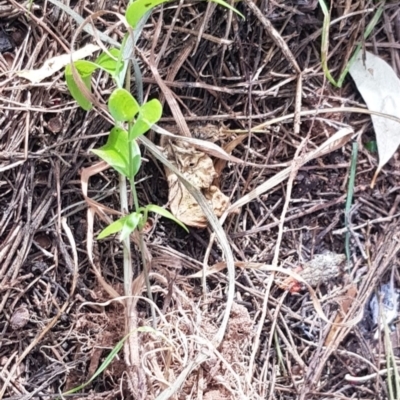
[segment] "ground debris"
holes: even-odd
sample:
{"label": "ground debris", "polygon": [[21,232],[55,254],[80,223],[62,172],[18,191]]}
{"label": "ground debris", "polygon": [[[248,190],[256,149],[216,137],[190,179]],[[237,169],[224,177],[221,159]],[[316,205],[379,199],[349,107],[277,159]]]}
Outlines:
{"label": "ground debris", "polygon": [[[160,309],[157,332],[138,331],[147,400],[153,400],[171,387],[199,354],[206,354],[209,360],[195,367],[171,400],[263,400],[382,399],[389,398],[386,374],[360,384],[346,381],[345,376],[370,376],[376,367],[385,365],[385,348],[373,339],[374,329],[360,329],[359,317],[383,282],[388,282],[393,265],[398,286],[400,175],[397,154],[387,163],[372,190],[369,186],[379,158],[373,149],[376,139],[370,116],[345,109],[365,105],[350,77],[339,90],[328,82],[321,68],[322,1],[279,0],[254,3],[268,22],[262,25],[241,1],[233,5],[246,15],[244,20],[220,6],[196,1],[155,9],[145,25],[133,51],[141,71],[144,97],[162,99],[163,93],[149,65],[149,55],[182,112],[195,137],[225,146],[235,143],[227,152],[246,163],[224,162],[215,179],[215,161],[187,145],[172,141],[170,161],[203,193],[217,216],[224,212],[231,199],[236,202],[290,166],[303,142],[304,155],[323,144],[345,123],[356,129],[353,145],[359,145],[350,226],[343,227],[352,149],[350,142],[301,166],[291,194],[285,181],[258,196],[226,219],[223,226],[235,256],[235,302],[225,336],[218,349],[211,342],[222,320],[226,304],[227,282],[223,267],[206,276],[205,282],[189,277],[210,266],[223,265],[225,258],[218,243],[210,240],[211,231],[191,229],[189,235],[162,217],[143,234],[153,260],[150,277],[155,304]],[[99,107],[84,113],[68,94],[62,69],[36,85],[17,75],[16,71],[40,69],[46,61],[71,52],[70,45],[78,27],[70,15],[50,2],[0,0],[0,27],[14,46],[0,56],[0,329],[0,397],[50,399],[89,380],[125,334],[124,310],[97,286],[87,251],[87,212],[80,186],[81,171],[97,162],[90,150],[102,146],[111,126]],[[369,38],[364,38],[364,26],[369,26],[382,2],[357,2],[329,1],[331,20],[327,65],[335,79],[345,70],[357,44],[387,61],[400,77],[397,44],[400,40],[398,1],[386,2]],[[207,227],[206,219],[192,198],[142,145],[145,162],[137,177],[139,204],[171,205],[178,218],[195,227]],[[105,370],[79,392],[76,399],[133,399],[127,379],[128,367],[120,352]],[[128,0],[99,2],[66,2],[100,31],[122,41],[126,30],[110,11],[124,10]],[[306,255],[295,272],[315,290],[316,299],[328,320],[338,322],[325,346],[329,324],[318,316],[310,295],[301,282],[289,276],[284,287],[298,293],[293,297],[273,283],[288,277],[245,266],[270,263],[276,249],[280,260],[291,261],[297,257],[301,248]],[[105,281],[120,294],[123,285],[123,250],[118,240],[96,241],[93,255]],[[119,210],[119,177],[107,169],[89,181],[88,194],[107,207]],[[70,246],[59,226],[65,216],[76,242],[79,267],[78,286],[73,296],[68,295],[71,285]],[[108,73],[95,71],[92,82],[94,92],[105,105],[114,87]],[[152,327],[145,291],[138,295],[139,328]],[[297,74],[270,33],[279,35],[301,70]],[[341,261],[345,232],[350,234],[351,269]],[[161,124],[180,125],[165,102]],[[79,35],[75,49],[97,42],[87,33]],[[131,252],[134,274],[140,273],[143,264],[137,251]],[[48,332],[43,330],[65,303],[68,307]],[[317,263],[326,248],[338,262]],[[93,237],[105,226],[103,220],[95,219]],[[138,80],[131,76],[132,94],[140,94]],[[94,18],[103,5],[108,11]],[[340,278],[343,268],[349,281]],[[280,249],[275,246],[281,233]]]}
{"label": "ground debris", "polygon": [[[165,153],[170,162],[174,165],[193,186],[202,192],[213,211],[216,216],[220,217],[229,205],[229,198],[223,194],[217,186],[213,185],[213,180],[217,177],[211,158],[207,155],[184,142],[181,141],[175,144],[169,143],[165,148]],[[199,228],[203,228],[207,226],[207,219],[200,206],[184,185],[172,171],[166,169],[167,178],[169,186],[169,198],[171,210],[175,217],[187,225]]]}
{"label": "ground debris", "polygon": [[[342,274],[346,258],[345,254],[339,254],[328,251],[321,254],[315,255],[314,258],[306,262],[301,266],[297,267],[294,271],[304,279],[304,281],[312,287],[316,287],[320,284],[326,283]],[[281,289],[288,290],[292,293],[300,291],[303,286],[301,282],[297,281],[295,277],[290,276],[283,281],[279,286]]]}

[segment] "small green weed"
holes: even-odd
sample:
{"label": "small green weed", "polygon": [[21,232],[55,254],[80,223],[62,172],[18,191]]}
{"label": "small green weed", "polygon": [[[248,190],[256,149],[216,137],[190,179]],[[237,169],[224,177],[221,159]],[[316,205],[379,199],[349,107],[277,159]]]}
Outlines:
{"label": "small green weed", "polygon": [[[121,218],[104,229],[97,238],[101,239],[115,233],[121,232],[120,239],[125,240],[135,229],[142,230],[149,212],[157,213],[174,221],[187,230],[188,229],[169,212],[161,207],[151,204],[144,207],[139,207],[135,187],[135,178],[140,168],[142,160],[140,150],[136,140],[140,136],[147,132],[162,116],[162,104],[156,99],[151,100],[141,106],[127,90],[122,88],[117,88],[111,94],[108,101],[108,109],[115,122],[115,126],[111,131],[105,146],[91,151],[106,162],[115,170],[129,180],[134,198],[135,212]],[[97,69],[101,69],[111,75],[114,79],[123,67],[120,57],[120,50],[114,48],[109,50],[109,54],[103,53],[93,62],[84,60],[75,61],[74,66],[87,89],[91,91],[91,76]],[[67,65],[65,73],[66,80],[70,93],[84,110],[89,110],[93,107],[91,101],[85,97],[74,78],[71,65]]]}
{"label": "small green weed", "polygon": [[[108,102],[108,109],[116,124],[111,131],[106,144],[98,149],[91,151],[130,181],[135,203],[135,212],[116,221],[101,232],[98,238],[104,238],[114,233],[121,232],[121,240],[125,239],[136,229],[142,229],[147,219],[148,212],[154,212],[173,220],[185,229],[187,228],[165,209],[152,204],[145,207],[139,207],[135,189],[133,190],[135,183],[134,179],[140,168],[142,161],[140,149],[135,139],[147,132],[160,118],[162,114],[162,105],[156,98],[140,106],[134,97],[126,90],[122,88],[117,88],[112,93]],[[113,48],[109,53],[117,58],[113,59],[107,54],[103,53],[93,62],[82,60],[75,62],[75,67],[87,89],[91,90],[91,76],[96,69],[101,69],[107,72],[112,76],[116,75],[122,66],[118,61],[119,50]],[[72,95],[84,110],[89,110],[93,104],[83,95],[74,79],[70,64],[66,69],[65,74],[68,87]],[[128,125],[128,129],[124,130],[124,123]]]}
{"label": "small green weed", "polygon": [[[119,233],[123,248],[124,292],[126,297],[127,309],[132,310],[135,306],[135,301],[132,296],[132,285],[133,279],[130,234],[137,232],[139,250],[141,255],[148,297],[150,301],[154,329],[156,326],[156,316],[148,273],[149,267],[145,255],[145,246],[142,231],[150,213],[155,213],[172,220],[187,230],[187,228],[168,211],[162,207],[152,204],[145,206],[139,205],[135,182],[135,178],[141,166],[142,158],[137,139],[149,130],[162,117],[162,104],[156,98],[143,104],[141,100],[141,75],[137,77],[139,103],[127,89],[129,89],[130,54],[140,34],[146,19],[153,8],[170,0],[136,0],[127,7],[125,18],[129,24],[128,31],[121,44],[113,43],[114,47],[104,52],[94,61],[79,60],[67,66],[65,70],[65,79],[71,95],[84,110],[89,111],[93,106],[92,101],[95,101],[91,89],[92,74],[99,69],[109,74],[116,84],[116,88],[111,94],[108,100],[107,109],[114,122],[114,126],[111,130],[105,145],[91,151],[119,173],[120,179],[119,192],[121,209],[123,216],[109,225],[98,236],[98,240]],[[203,204],[210,215],[210,221],[220,239],[227,257],[230,285],[228,296],[231,304],[233,301],[233,257],[227,241],[222,229],[209,210],[207,204]],[[105,369],[120,350],[125,340],[131,340],[128,333],[116,346],[95,374],[87,383],[67,392],[74,393],[88,384]],[[128,210],[128,193],[126,183],[127,179],[130,184],[135,210]],[[134,332],[141,331],[128,314],[127,319],[127,331]],[[240,13],[223,0],[211,0],[235,12],[244,18]],[[205,201],[201,195],[194,195],[200,203]],[[75,18],[81,18],[68,9],[68,13]],[[230,305],[224,318],[226,327]],[[139,68],[133,59],[135,74]],[[97,31],[103,41],[106,35]],[[140,349],[135,349],[137,359]],[[110,43],[110,38],[106,36],[106,42]],[[49,0],[57,4],[59,0]],[[64,5],[59,6],[65,10]]]}
{"label": "small green weed", "polygon": [[[187,228],[169,212],[163,208],[153,204],[139,208],[134,179],[139,170],[142,161],[139,147],[135,139],[147,132],[162,116],[162,105],[156,98],[140,106],[135,98],[125,88],[119,87],[111,94],[108,103],[108,109],[115,122],[115,126],[111,131],[106,144],[100,148],[91,151],[105,161],[114,169],[128,179],[131,185],[135,206],[135,212],[116,221],[102,231],[98,237],[100,239],[121,231],[120,239],[124,240],[136,229],[141,230],[146,222],[148,213],[153,212],[172,220],[187,230]],[[111,75],[117,85],[121,82],[119,74],[125,69],[122,57],[126,36],[120,49],[114,48],[102,53],[94,62],[83,60],[76,61],[73,66],[68,65],[65,70],[65,76],[68,88],[73,97],[86,112],[92,108],[92,102],[85,95],[76,81],[72,68],[74,67],[87,90],[91,93],[91,79],[94,72],[100,69]],[[131,28],[135,29],[148,12],[158,5],[169,2],[169,0],[136,0],[128,6],[125,17]],[[223,0],[213,0],[218,4],[234,11],[244,18],[239,12]],[[124,125],[128,124],[128,130],[124,129]]]}

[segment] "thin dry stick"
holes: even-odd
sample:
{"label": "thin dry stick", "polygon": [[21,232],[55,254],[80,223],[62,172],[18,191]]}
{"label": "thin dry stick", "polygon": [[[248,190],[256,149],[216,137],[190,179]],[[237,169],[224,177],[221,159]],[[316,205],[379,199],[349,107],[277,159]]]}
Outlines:
{"label": "thin dry stick", "polygon": [[[283,231],[286,214],[288,209],[292,191],[294,179],[300,167],[304,164],[302,159],[299,159],[299,155],[308,140],[309,134],[303,139],[300,145],[297,149],[291,166],[291,170],[288,181],[285,202],[282,211],[279,226],[278,236],[277,239],[274,256],[272,264],[274,266],[278,265],[280,247],[283,235]],[[300,118],[299,114],[301,109],[302,79],[302,74],[299,74],[296,95],[296,106],[294,124],[294,132],[299,133],[300,129]]]}
{"label": "thin dry stick", "polygon": [[[349,374],[346,374],[344,378],[344,379],[353,383],[364,383],[375,378],[379,375],[385,375],[387,374],[389,370],[387,369],[383,369],[368,375],[362,376],[353,376]],[[390,368],[390,373],[393,369],[394,368]]]}
{"label": "thin dry stick", "polygon": [[207,290],[207,273],[208,262],[211,252],[215,237],[215,233],[212,233],[210,237],[209,243],[206,250],[203,260],[203,265],[201,278],[202,290],[204,304],[203,311],[206,311],[208,306],[207,306],[206,302]]}
{"label": "thin dry stick", "polygon": [[302,91],[303,86],[302,83],[303,73],[302,73],[298,76],[297,80],[296,91],[294,119],[294,133],[295,135],[299,135],[300,131],[301,120],[300,119],[300,115],[302,103]]}
{"label": "thin dry stick", "polygon": [[[228,214],[243,206],[280,183],[288,177],[289,178],[292,168],[288,167],[278,173],[238,200],[230,206],[220,218],[221,223],[224,222]],[[353,133],[354,133],[352,127],[347,127],[341,129],[316,149],[306,154],[301,158],[301,164],[297,165],[299,167],[315,158],[320,157],[336,150],[344,145],[350,138]]]}
{"label": "thin dry stick", "polygon": [[5,386],[10,387],[14,393],[15,394],[21,396],[22,394],[20,390],[23,390],[23,394],[27,394],[27,392],[23,387],[19,387],[21,386],[15,383],[18,378],[18,374],[17,376],[13,378],[8,371],[9,364],[10,365],[13,361],[14,357],[17,357],[18,351],[15,351],[15,352],[11,354],[4,365],[2,365],[2,369],[0,372],[0,380],[2,380],[3,381]]}
{"label": "thin dry stick", "polygon": [[[366,222],[359,225],[355,226],[352,228],[353,232],[357,230],[359,230],[369,225],[386,222],[389,222],[396,218],[400,216],[400,213],[397,213],[392,216],[384,217],[380,217],[375,219],[369,220]],[[348,231],[348,227],[345,227],[332,231],[333,236],[334,235],[342,235]]]}
{"label": "thin dry stick", "polygon": [[[271,328],[268,341],[267,354],[270,354],[272,344],[275,333],[275,330],[277,326],[279,317],[279,313],[281,312],[282,304],[285,299],[288,292],[285,292],[281,297],[275,309],[274,315],[272,317],[272,321]],[[271,382],[270,391],[270,392],[273,391],[274,387],[274,382]],[[266,364],[263,368],[263,370],[268,370]],[[265,379],[265,383],[268,384],[267,379]],[[271,395],[267,397],[271,399]]]}
{"label": "thin dry stick", "polygon": [[264,322],[266,317],[267,311],[268,300],[270,291],[274,278],[272,274],[269,278],[264,298],[263,303],[262,313],[258,325],[257,333],[253,341],[252,352],[249,363],[249,371],[247,377],[248,382],[251,383],[252,379],[254,376],[254,361],[260,345],[260,338],[262,333],[264,329]]}
{"label": "thin dry stick", "polygon": [[[352,325],[349,321],[357,312],[362,318],[364,304],[370,296],[379,279],[391,265],[396,256],[400,250],[400,238],[398,232],[397,224],[395,223],[386,228],[386,235],[377,245],[377,253],[374,258],[373,262],[373,266],[364,280],[360,285],[358,295],[343,320],[343,324],[334,324],[341,327],[335,333],[329,346],[325,348],[323,353],[310,359],[310,367],[309,372],[305,377],[305,383],[319,382],[323,370],[329,358],[337,349],[342,340],[347,336],[355,322]],[[299,399],[304,400],[307,398],[308,394],[304,391]],[[315,367],[311,368],[314,362]]]}
{"label": "thin dry stick", "polygon": [[172,91],[167,86],[162,79],[156,66],[156,62],[155,60],[154,53],[150,53],[150,59],[146,60],[152,72],[154,77],[162,92],[169,106],[177,124],[178,125],[180,134],[184,136],[191,137],[192,135],[180,108],[176,100]]}
{"label": "thin dry stick", "polygon": [[31,93],[28,89],[27,93],[27,97],[26,106],[27,107],[26,118],[25,140],[24,147],[24,160],[27,160],[28,156],[29,139],[30,125],[30,113],[29,109],[31,105]]}
{"label": "thin dry stick", "polygon": [[264,15],[261,11],[255,4],[252,0],[244,0],[247,6],[249,7],[256,17],[262,24],[272,39],[275,43],[282,51],[285,57],[292,65],[296,71],[296,72],[300,74],[301,70],[293,54],[289,48],[286,43],[277,30],[273,27],[271,23]]}
{"label": "thin dry stick", "polygon": [[7,0],[12,3],[14,7],[23,10],[23,12],[28,14],[30,18],[34,21],[50,35],[53,39],[54,40],[60,44],[63,49],[67,52],[69,51],[68,47],[55,32],[51,29],[49,27],[46,23],[43,22],[41,18],[37,18],[34,13],[27,9],[24,5],[20,4],[14,0]]}
{"label": "thin dry stick", "polygon": [[208,2],[206,12],[205,12],[201,23],[198,29],[197,39],[192,53],[193,55],[196,54],[199,45],[202,38],[204,32],[207,27],[209,21],[211,17],[217,6],[217,2]]}

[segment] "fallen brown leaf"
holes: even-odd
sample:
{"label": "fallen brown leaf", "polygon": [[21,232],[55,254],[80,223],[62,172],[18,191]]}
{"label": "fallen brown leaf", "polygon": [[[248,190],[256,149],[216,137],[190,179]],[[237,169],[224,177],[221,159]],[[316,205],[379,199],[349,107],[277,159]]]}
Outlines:
{"label": "fallen brown leaf", "polygon": [[[165,148],[165,154],[168,159],[184,176],[190,183],[202,192],[217,217],[220,217],[229,206],[229,198],[222,193],[218,187],[212,184],[217,175],[210,157],[187,143],[179,140],[176,144],[169,143]],[[169,195],[170,207],[173,215],[187,225],[200,228],[207,227],[207,218],[198,203],[181,182],[175,173],[166,168],[167,177],[169,188]]]}

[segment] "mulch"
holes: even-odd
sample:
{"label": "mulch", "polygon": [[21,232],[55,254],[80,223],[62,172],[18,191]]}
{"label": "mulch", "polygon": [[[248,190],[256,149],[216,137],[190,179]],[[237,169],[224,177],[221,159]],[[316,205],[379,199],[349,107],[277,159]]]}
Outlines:
{"label": "mulch", "polygon": [[[190,275],[225,260],[218,242],[209,247],[212,230],[191,228],[189,235],[172,222],[158,218],[145,240],[153,259],[151,278],[154,300],[160,311],[159,333],[147,328],[138,334],[145,384],[132,388],[122,351],[101,374],[71,398],[78,399],[308,399],[389,399],[385,338],[375,339],[369,308],[371,295],[394,274],[396,287],[400,281],[398,266],[399,243],[400,161],[397,152],[378,177],[374,188],[369,187],[378,163],[378,154],[370,149],[376,138],[369,115],[338,111],[305,116],[299,125],[293,118],[283,120],[258,133],[250,130],[261,123],[296,112],[299,76],[301,76],[301,110],[366,106],[349,75],[341,88],[334,88],[324,77],[320,57],[323,14],[316,0],[262,1],[232,3],[245,16],[245,20],[212,2],[170,2],[153,12],[144,29],[135,53],[143,75],[144,98],[159,98],[165,106],[160,126],[177,130],[175,117],[147,62],[154,52],[158,73],[175,98],[193,136],[225,147],[242,132],[248,136],[234,148],[231,155],[264,168],[227,162],[219,180],[222,191],[233,203],[291,164],[300,146],[303,153],[313,150],[345,124],[355,129],[351,140],[344,146],[301,167],[293,178],[279,184],[230,215],[224,225],[236,262],[235,299],[228,328],[217,352],[212,348],[211,339],[221,323],[226,299],[227,279],[223,268],[208,276],[206,285]],[[0,399],[51,399],[89,380],[125,333],[124,307],[110,297],[92,269],[87,252],[87,205],[81,191],[81,172],[98,161],[90,150],[103,144],[111,126],[98,110],[82,111],[69,95],[62,71],[35,85],[15,74],[18,70],[39,68],[48,58],[68,52],[78,23],[51,2],[0,0],[0,267]],[[366,0],[356,2],[332,0],[328,65],[333,76],[341,75],[357,43],[386,60],[400,77],[400,9],[397,1],[387,1],[380,19],[366,42],[362,37],[379,4]],[[345,254],[345,210],[353,144],[359,146],[353,203],[347,216],[351,227],[349,247],[351,264],[343,266],[339,273],[315,286],[313,293],[304,286],[289,292],[278,283],[287,277],[253,265],[271,265],[278,250],[279,266],[290,271],[327,252]],[[164,206],[168,201],[168,187],[162,166],[143,148],[145,162],[137,180],[140,203]],[[105,281],[123,295],[122,248],[116,237],[94,243],[94,256]],[[118,209],[118,176],[107,170],[90,178],[88,196],[108,207]],[[101,9],[124,13],[125,1],[105,0],[96,2],[71,1],[69,6],[85,18]],[[188,374],[178,392],[167,397],[159,397],[201,352],[210,357]],[[94,23],[99,31],[112,30],[113,39],[122,40],[124,30],[113,14],[104,14]],[[97,95],[106,100],[113,87],[110,78],[100,74],[93,77]],[[145,298],[137,302],[138,323],[141,328],[152,326],[150,310]],[[283,40],[301,71],[300,75],[271,33],[272,27]],[[399,355],[399,331],[396,324],[390,337],[395,358]],[[141,272],[141,259],[135,249],[132,262],[135,276]],[[93,42],[92,36],[82,32],[74,48]],[[266,26],[253,13],[255,5],[271,26]],[[139,96],[138,83],[132,79],[132,94]],[[105,223],[95,219],[96,235]],[[78,275],[74,269],[74,250],[78,258]],[[153,132],[148,135],[159,146],[159,137]]]}

